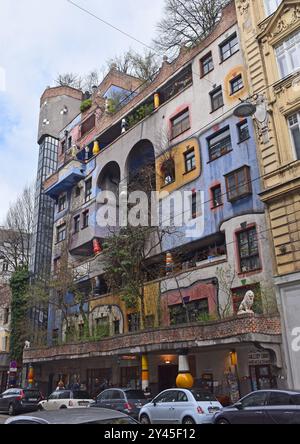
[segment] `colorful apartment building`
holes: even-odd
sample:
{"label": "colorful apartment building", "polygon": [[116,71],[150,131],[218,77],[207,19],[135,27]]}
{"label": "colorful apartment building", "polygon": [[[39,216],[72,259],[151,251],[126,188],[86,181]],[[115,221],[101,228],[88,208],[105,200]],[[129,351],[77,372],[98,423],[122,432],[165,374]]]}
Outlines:
{"label": "colorful apartment building", "polygon": [[[114,386],[142,387],[142,365],[148,367],[148,381],[153,393],[175,385],[180,355],[187,354],[194,383],[232,401],[256,388],[280,387],[285,385],[285,372],[281,352],[281,324],[275,303],[275,291],[271,284],[273,273],[264,204],[260,200],[261,186],[259,166],[256,154],[255,128],[251,119],[237,119],[233,113],[236,106],[250,95],[247,72],[242,54],[234,2],[224,9],[222,20],[212,34],[192,50],[182,50],[177,59],[171,62],[165,60],[155,80],[145,87],[140,81],[113,69],[93,93],[90,107],[74,119],[61,131],[58,155],[58,169],[44,183],[45,194],[55,201],[52,255],[52,271],[56,270],[67,247],[68,262],[76,271],[78,289],[85,295],[85,317],[75,305],[70,313],[77,335],[71,341],[59,310],[49,307],[48,348],[33,347],[24,353],[24,362],[34,366],[37,381],[45,392],[51,392],[61,377],[67,385],[79,379],[90,391],[94,390],[95,380],[104,379]],[[105,278],[105,266],[100,249],[109,233],[99,225],[97,215],[102,205],[98,197],[105,191],[118,192],[146,166],[152,170],[158,191],[167,191],[172,198],[177,191],[190,193],[190,217],[180,229],[182,235],[169,235],[149,259],[156,276],[145,282],[145,301],[146,323],[141,327],[139,307],[127,308],[121,294],[110,293]],[[255,294],[254,314],[238,315],[240,305],[249,290]],[[123,106],[112,112],[109,108],[111,93],[117,89],[124,94]],[[162,196],[158,204],[163,209],[168,202]],[[199,229],[196,236],[188,233],[196,224]],[[194,198],[199,193],[202,199],[199,209]],[[172,270],[166,270],[166,261],[175,263]],[[92,333],[101,329],[101,337],[95,338]],[[85,329],[84,318],[88,318],[88,336]]]}

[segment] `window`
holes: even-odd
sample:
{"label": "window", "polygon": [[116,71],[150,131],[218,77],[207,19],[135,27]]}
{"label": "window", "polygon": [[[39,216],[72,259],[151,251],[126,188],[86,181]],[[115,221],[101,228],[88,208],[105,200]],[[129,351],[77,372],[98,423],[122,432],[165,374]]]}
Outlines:
{"label": "window", "polygon": [[300,113],[292,115],[288,118],[288,122],[290,130],[297,159],[300,159]]}
{"label": "window", "polygon": [[172,119],[171,120],[171,138],[175,138],[181,134],[189,129],[190,129],[189,109],[185,109],[185,110]]}
{"label": "window", "polygon": [[88,228],[89,224],[89,210],[88,210],[84,212],[83,215],[83,229],[84,229]]}
{"label": "window", "polygon": [[232,95],[236,93],[245,87],[244,86],[242,75],[241,74],[239,75],[230,81],[230,87],[231,93]]}
{"label": "window", "polygon": [[8,324],[9,320],[9,307],[8,309],[7,307],[3,309],[4,313],[3,314],[3,321],[4,325]]}
{"label": "window", "polygon": [[173,390],[171,391],[165,392],[157,396],[154,401],[158,404],[161,403],[173,403],[177,401],[178,393],[178,391]]}
{"label": "window", "polygon": [[198,201],[197,198],[198,196],[196,192],[193,192],[191,198],[191,209],[192,219],[196,219],[198,217],[198,213],[197,209],[198,205]]}
{"label": "window", "polygon": [[292,401],[290,395],[286,393],[282,392],[271,392],[269,396],[268,405],[273,406],[288,406],[292,404]]}
{"label": "window", "polygon": [[230,151],[232,150],[231,136],[229,127],[226,127],[220,131],[209,138],[207,139],[208,141],[209,157],[210,161],[212,161],[226,154]]}
{"label": "window", "polygon": [[58,211],[59,213],[63,211],[64,209],[65,211],[66,205],[66,195],[62,195],[64,196],[59,197],[58,204]]}
{"label": "window", "polygon": [[76,198],[80,197],[81,193],[81,189],[78,185],[75,189],[75,196]]}
{"label": "window", "polygon": [[59,243],[65,240],[66,238],[66,224],[64,224],[58,227],[57,228],[57,243]]}
{"label": "window", "polygon": [[241,232],[237,235],[239,252],[240,268],[241,272],[244,273],[254,271],[260,269],[261,265],[259,253],[258,240],[256,227]]}
{"label": "window", "polygon": [[203,77],[213,70],[214,69],[214,65],[213,60],[212,53],[210,52],[200,60],[201,72],[201,77]]}
{"label": "window", "polygon": [[243,407],[243,408],[254,407],[260,407],[265,406],[267,398],[267,393],[265,392],[259,392],[252,394],[247,397],[242,401]]}
{"label": "window", "polygon": [[280,75],[282,79],[295,71],[300,68],[300,31],[288,37],[283,43],[276,47],[276,56],[279,67]]}
{"label": "window", "polygon": [[66,142],[64,139],[61,143],[61,153],[64,154],[66,150]]}
{"label": "window", "polygon": [[68,149],[71,149],[72,145],[72,137],[71,135],[68,139]]}
{"label": "window", "polygon": [[175,167],[175,163],[173,159],[172,158],[168,158],[170,159],[165,160],[162,165],[161,167],[162,175],[162,184],[163,186],[168,185],[174,182],[175,182],[176,176]]}
{"label": "window", "polygon": [[129,332],[136,332],[140,330],[140,314],[138,313],[135,313],[128,315],[127,320],[128,318],[128,328]]}
{"label": "window", "polygon": [[120,321],[118,320],[114,320],[113,323],[114,329],[114,333],[115,335],[119,335],[120,333]]}
{"label": "window", "polygon": [[185,160],[185,169],[186,173],[190,172],[196,168],[196,165],[195,150],[193,149],[184,154]]}
{"label": "window", "polygon": [[221,185],[217,185],[211,189],[212,197],[212,208],[218,208],[218,207],[223,205],[222,196]]}
{"label": "window", "polygon": [[237,34],[235,33],[228,39],[220,45],[221,59],[222,62],[226,60],[239,50],[239,44]]}
{"label": "window", "polygon": [[92,130],[95,126],[96,120],[95,114],[93,114],[86,120],[82,123],[81,128],[81,137],[82,137],[87,133]]}
{"label": "window", "polygon": [[216,111],[224,105],[223,95],[222,91],[222,87],[221,86],[210,92],[211,104],[212,112]]}
{"label": "window", "polygon": [[60,257],[55,259],[54,258],[53,268],[55,275],[59,270],[61,262],[61,258]]}
{"label": "window", "polygon": [[239,142],[240,143],[250,138],[250,135],[249,128],[247,120],[244,120],[238,124],[237,125],[238,132]]}
{"label": "window", "polygon": [[226,176],[226,182],[228,201],[233,202],[246,196],[252,193],[251,183],[250,170],[249,166],[245,166],[240,169],[233,172]]}
{"label": "window", "polygon": [[2,271],[4,272],[8,272],[9,268],[9,266],[8,262],[4,261],[2,265]]}
{"label": "window", "polygon": [[85,200],[86,202],[91,200],[92,194],[92,179],[89,179],[89,180],[85,182]]}
{"label": "window", "polygon": [[186,393],[180,391],[179,393],[178,391],[178,395],[177,402],[188,402],[188,398],[186,394]]}
{"label": "window", "polygon": [[209,310],[208,303],[208,299],[203,299],[195,301],[184,304],[177,305],[169,307],[170,313],[170,321],[171,325],[178,325],[185,324],[189,322],[196,322],[207,317],[208,319]]}
{"label": "window", "polygon": [[264,0],[265,5],[266,15],[268,16],[272,14],[276,11],[280,4],[281,4],[282,0]]}
{"label": "window", "polygon": [[74,218],[74,233],[78,233],[80,230],[80,215],[79,215],[75,217]]}

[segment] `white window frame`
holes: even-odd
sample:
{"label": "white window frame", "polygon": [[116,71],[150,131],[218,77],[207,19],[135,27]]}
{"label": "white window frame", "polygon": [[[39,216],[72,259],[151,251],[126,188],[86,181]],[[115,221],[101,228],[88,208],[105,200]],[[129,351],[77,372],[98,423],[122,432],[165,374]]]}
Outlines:
{"label": "white window frame", "polygon": [[[298,156],[296,147],[294,139],[292,132],[292,129],[297,127],[297,125],[300,133],[300,109],[299,111],[290,115],[287,119],[291,140],[291,141],[293,148],[294,156],[295,160],[300,160],[300,149],[299,152],[299,156]],[[294,116],[297,120],[297,122],[293,123],[291,123],[291,121]]]}
{"label": "white window frame", "polygon": [[[287,76],[300,69],[300,30],[290,36],[286,39],[279,45],[275,48],[275,52],[279,71],[280,78],[288,77]],[[294,67],[292,61],[291,55],[294,51],[298,52],[298,66]],[[285,65],[287,72],[283,72],[282,63]]]}

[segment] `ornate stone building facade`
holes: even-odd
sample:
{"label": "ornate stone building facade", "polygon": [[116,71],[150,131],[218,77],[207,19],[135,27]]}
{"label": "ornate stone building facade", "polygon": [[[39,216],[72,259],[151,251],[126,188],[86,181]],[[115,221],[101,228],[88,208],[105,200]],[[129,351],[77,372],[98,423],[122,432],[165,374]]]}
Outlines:
{"label": "ornate stone building facade", "polygon": [[268,216],[268,230],[272,238],[274,255],[273,255],[275,279],[284,327],[285,356],[288,369],[288,385],[292,388],[300,389],[300,350],[299,344],[300,318],[300,2],[295,0],[237,0],[236,5],[241,38],[249,78],[251,97],[258,109],[254,117],[256,128],[263,191],[260,196],[266,205]]}

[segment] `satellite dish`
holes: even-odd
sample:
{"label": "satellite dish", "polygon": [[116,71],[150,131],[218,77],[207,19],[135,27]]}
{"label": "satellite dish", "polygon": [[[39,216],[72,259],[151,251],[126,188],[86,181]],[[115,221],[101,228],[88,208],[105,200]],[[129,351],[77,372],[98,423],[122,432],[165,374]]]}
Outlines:
{"label": "satellite dish", "polygon": [[235,109],[233,114],[237,117],[240,118],[244,118],[252,116],[255,114],[257,109],[255,105],[249,102],[245,101],[245,102],[240,103]]}

